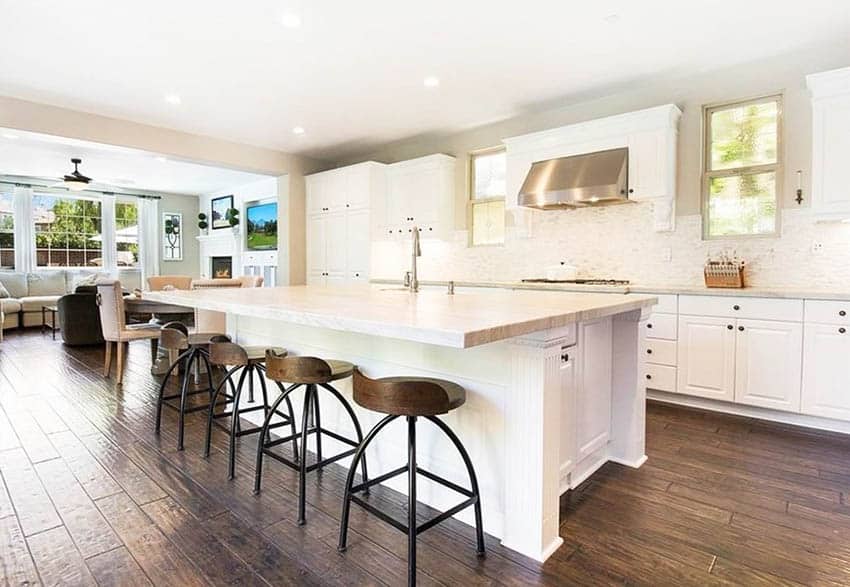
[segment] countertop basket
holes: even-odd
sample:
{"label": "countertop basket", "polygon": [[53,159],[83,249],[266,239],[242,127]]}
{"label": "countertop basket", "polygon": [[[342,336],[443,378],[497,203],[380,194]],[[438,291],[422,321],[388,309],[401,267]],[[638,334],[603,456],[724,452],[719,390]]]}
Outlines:
{"label": "countertop basket", "polygon": [[744,271],[744,263],[722,262],[707,262],[704,268],[704,278],[706,287],[711,288],[741,288],[745,287]]}

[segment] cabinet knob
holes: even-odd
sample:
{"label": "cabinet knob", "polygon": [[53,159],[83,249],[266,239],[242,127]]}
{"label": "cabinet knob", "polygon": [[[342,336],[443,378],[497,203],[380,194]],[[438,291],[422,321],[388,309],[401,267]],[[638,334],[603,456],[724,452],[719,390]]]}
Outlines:
{"label": "cabinet knob", "polygon": [[429,231],[433,231],[433,228],[431,227],[428,228]]}
{"label": "cabinet knob", "polygon": [[355,273],[355,277],[359,277],[360,275],[359,273]]}
{"label": "cabinet knob", "polygon": [[569,360],[569,354],[562,354],[561,356],[561,360],[564,362],[568,362]]}
{"label": "cabinet knob", "polygon": [[652,329],[653,326],[652,323],[648,323],[647,326],[648,329]]}
{"label": "cabinet knob", "polygon": [[727,329],[729,330],[733,330],[733,325],[729,324],[728,326],[727,324]]}
{"label": "cabinet knob", "polygon": [[846,328],[842,327],[840,328],[839,329],[839,333],[842,334],[846,333]]}
{"label": "cabinet knob", "polygon": [[740,306],[736,304],[736,305],[733,306],[733,310],[737,311],[740,310]]}
{"label": "cabinet knob", "polygon": [[634,193],[634,189],[631,188],[628,190],[630,194],[633,193]]}
{"label": "cabinet knob", "polygon": [[651,380],[652,378],[653,377],[649,374],[647,374],[646,377],[647,380]]}
{"label": "cabinet knob", "polygon": [[845,310],[841,310],[838,312],[839,316],[843,317],[847,314]]}
{"label": "cabinet knob", "polygon": [[739,331],[743,331],[746,329],[743,326],[739,326],[738,329]]}
{"label": "cabinet knob", "polygon": [[351,205],[347,203],[346,206],[346,208],[349,208],[350,206]]}
{"label": "cabinet knob", "polygon": [[648,354],[652,354],[653,350],[652,352],[652,349],[647,349],[646,352]]}

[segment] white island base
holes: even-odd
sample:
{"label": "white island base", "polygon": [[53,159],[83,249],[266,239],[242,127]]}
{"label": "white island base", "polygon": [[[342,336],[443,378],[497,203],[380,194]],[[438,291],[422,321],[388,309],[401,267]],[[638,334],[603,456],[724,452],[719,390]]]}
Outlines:
{"label": "white island base", "polygon": [[[411,294],[366,288],[333,293],[321,287],[292,287],[257,290],[241,289],[148,293],[147,298],[226,312],[229,334],[239,343],[284,346],[292,354],[348,360],[369,376],[416,375],[444,378],[467,388],[467,404],[443,417],[467,448],[479,478],[485,531],[501,539],[505,546],[542,562],[564,542],[559,536],[559,495],[575,486],[609,460],[637,468],[644,462],[645,386],[639,378],[639,322],[655,299],[650,296],[501,291],[447,295],[441,291]],[[462,486],[470,486],[464,466],[451,443],[439,431],[423,422],[417,433],[419,465]],[[406,428],[400,419],[381,432],[367,453],[370,477],[389,471],[406,462]],[[353,438],[355,433],[345,413],[330,396],[320,394],[322,426]],[[461,496],[422,477],[417,499],[440,510],[457,504]],[[354,406],[364,433],[383,416]],[[322,445],[326,455],[345,447],[324,436]],[[385,484],[406,494],[406,480],[402,475]],[[351,380],[335,382],[342,395],[351,398]],[[472,525],[472,510],[467,509],[456,517]]]}

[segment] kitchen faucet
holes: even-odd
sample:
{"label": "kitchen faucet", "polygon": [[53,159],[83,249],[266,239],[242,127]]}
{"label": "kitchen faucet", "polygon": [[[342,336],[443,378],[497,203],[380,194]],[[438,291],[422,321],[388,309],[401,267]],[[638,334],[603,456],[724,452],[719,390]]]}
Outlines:
{"label": "kitchen faucet", "polygon": [[417,293],[419,290],[419,284],[417,266],[417,257],[421,257],[421,251],[419,230],[417,226],[412,226],[412,233],[413,237],[412,242],[411,266],[411,270],[405,273],[404,285],[408,288],[411,293]]}

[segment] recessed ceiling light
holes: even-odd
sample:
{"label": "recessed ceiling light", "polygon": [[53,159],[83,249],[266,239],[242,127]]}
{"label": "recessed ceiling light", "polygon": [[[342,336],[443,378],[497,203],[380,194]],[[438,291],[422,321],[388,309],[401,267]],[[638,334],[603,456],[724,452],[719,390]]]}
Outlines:
{"label": "recessed ceiling light", "polygon": [[174,105],[180,105],[182,101],[179,95],[173,94],[167,94],[164,99],[168,103]]}
{"label": "recessed ceiling light", "polygon": [[297,28],[301,26],[302,22],[300,16],[296,14],[292,13],[287,13],[282,15],[280,21],[283,26],[287,28]]}
{"label": "recessed ceiling light", "polygon": [[15,140],[19,138],[19,136],[15,134],[11,133],[4,133],[2,134],[3,138],[10,140]]}
{"label": "recessed ceiling light", "polygon": [[294,128],[293,126],[292,132],[297,135],[302,135],[305,133],[305,129],[303,127],[299,126],[295,126]]}
{"label": "recessed ceiling light", "polygon": [[434,88],[439,86],[440,82],[439,78],[435,76],[429,76],[424,78],[423,82],[424,86],[430,88]]}
{"label": "recessed ceiling light", "polygon": [[159,156],[155,157],[156,161],[163,163],[168,161],[168,159],[166,157],[162,156]]}
{"label": "recessed ceiling light", "polygon": [[609,14],[603,18],[604,21],[609,24],[614,24],[618,22],[620,20],[620,16],[617,14]]}

